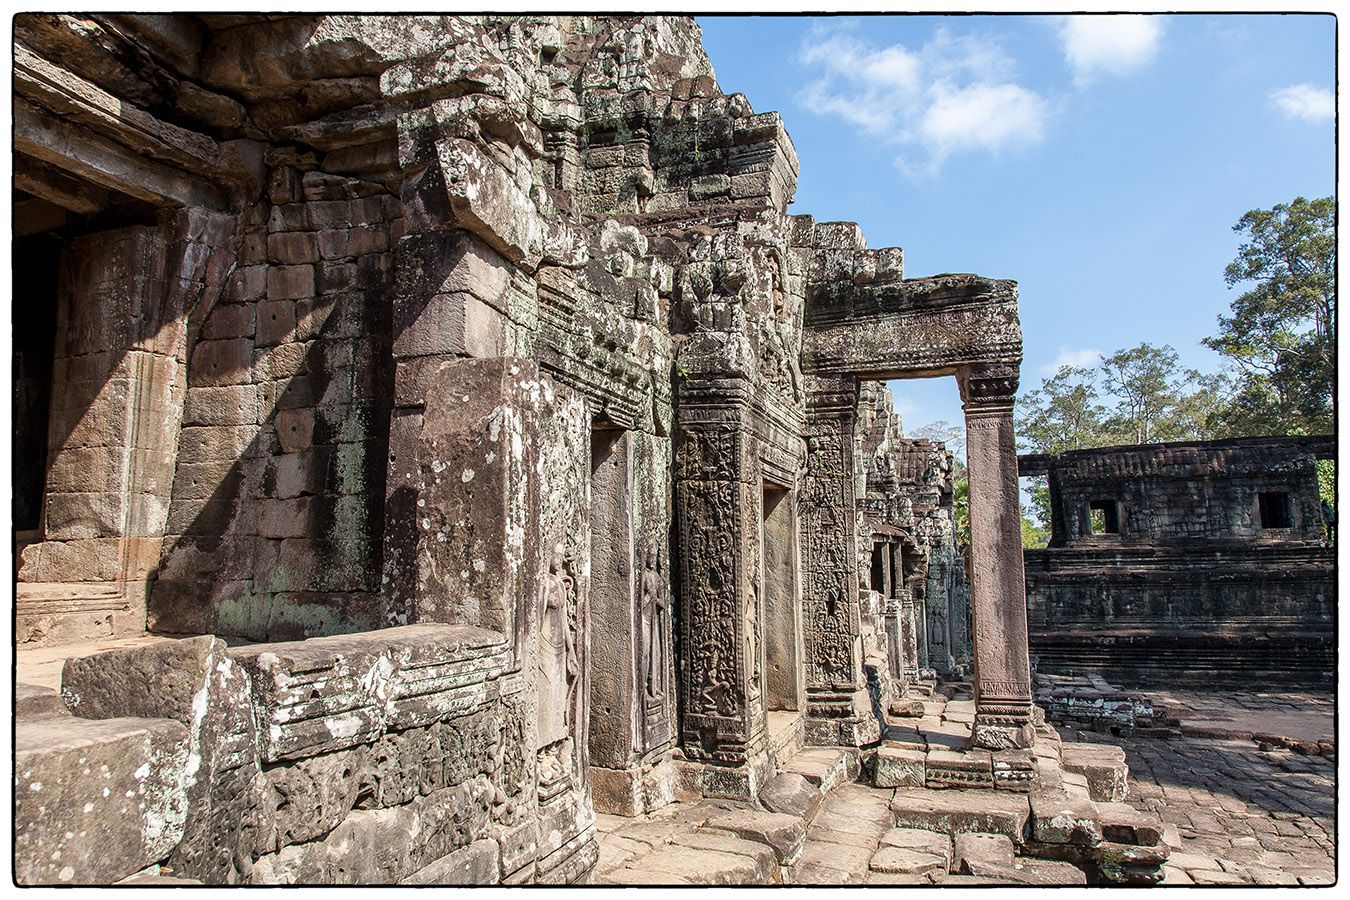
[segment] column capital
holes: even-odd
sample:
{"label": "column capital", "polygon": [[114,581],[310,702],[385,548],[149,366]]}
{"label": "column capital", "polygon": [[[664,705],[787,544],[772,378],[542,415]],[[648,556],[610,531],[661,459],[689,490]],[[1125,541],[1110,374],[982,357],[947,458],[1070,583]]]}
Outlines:
{"label": "column capital", "polygon": [[980,364],[963,368],[958,375],[958,383],[963,404],[968,410],[972,407],[1001,406],[1012,406],[1019,383],[1019,366],[1008,364]]}

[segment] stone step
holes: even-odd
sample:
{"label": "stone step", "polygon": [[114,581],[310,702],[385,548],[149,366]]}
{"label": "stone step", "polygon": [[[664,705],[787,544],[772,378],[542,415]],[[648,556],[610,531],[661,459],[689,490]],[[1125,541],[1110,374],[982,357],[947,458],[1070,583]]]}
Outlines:
{"label": "stone step", "polygon": [[773,765],[776,770],[799,753],[805,747],[805,717],[800,711],[770,711],[767,716],[768,750]]}
{"label": "stone step", "polygon": [[857,751],[847,748],[813,747],[801,750],[781,768],[782,772],[798,774],[818,787],[823,794],[827,794],[839,784],[853,781],[859,773],[859,760]]}
{"label": "stone step", "polygon": [[1002,834],[1019,843],[1024,839],[1030,816],[1030,804],[1027,794],[990,790],[932,790],[921,788],[897,788],[891,805],[897,827],[929,830],[952,836],[973,832]]}
{"label": "stone step", "polygon": [[55,715],[70,715],[58,691],[49,687],[16,682],[14,698],[15,703],[14,714],[16,718],[23,719]]}
{"label": "stone step", "polygon": [[188,758],[188,731],[181,723],[166,719],[120,718],[93,720],[64,715],[21,719],[16,725],[14,752],[15,792],[14,800],[15,880],[24,885],[104,885],[135,874],[165,858],[182,837],[185,820],[181,783]]}
{"label": "stone step", "polygon": [[1070,742],[1061,745],[1060,762],[1067,779],[1071,772],[1085,777],[1091,799],[1098,801],[1117,802],[1125,800],[1128,792],[1128,767],[1123,748],[1114,745]]}

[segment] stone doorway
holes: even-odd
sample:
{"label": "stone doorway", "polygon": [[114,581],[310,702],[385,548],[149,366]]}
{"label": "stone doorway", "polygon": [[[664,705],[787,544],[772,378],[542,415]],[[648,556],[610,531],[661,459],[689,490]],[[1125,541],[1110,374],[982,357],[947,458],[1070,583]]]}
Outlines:
{"label": "stone doorway", "polygon": [[47,470],[46,462],[54,346],[56,339],[57,284],[62,240],[49,232],[17,238],[13,243],[12,371],[13,385],[12,523],[14,530],[16,562],[23,546],[40,539]]}
{"label": "stone doorway", "polygon": [[798,537],[796,503],[791,490],[764,480],[762,508],[761,596],[763,600],[763,640],[764,648],[766,707],[769,711],[801,711],[804,707],[802,648],[803,643],[801,615]]}
{"label": "stone doorway", "polygon": [[170,253],[180,222],[149,205],[55,172],[21,155],[16,156],[16,182],[67,204],[18,191],[15,207],[14,333],[14,495],[12,507],[16,556],[16,636],[19,643],[54,644],[140,634],[145,629],[145,579],[158,562],[172,480],[184,373],[182,362],[186,324],[166,277]]}

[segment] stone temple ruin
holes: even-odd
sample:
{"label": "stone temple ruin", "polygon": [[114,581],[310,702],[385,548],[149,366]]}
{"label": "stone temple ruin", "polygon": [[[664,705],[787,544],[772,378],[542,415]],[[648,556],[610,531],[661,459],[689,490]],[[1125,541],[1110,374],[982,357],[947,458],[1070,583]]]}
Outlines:
{"label": "stone temple ruin", "polygon": [[1040,672],[1106,672],[1143,684],[1171,684],[1182,678],[1210,683],[1251,683],[1268,674],[1283,682],[1328,683],[1334,670],[1334,553],[1319,496],[1316,460],[1335,457],[1335,437],[1248,438],[1074,451],[1057,456],[1029,455],[1020,458],[1021,475],[1048,475],[1052,533],[1048,548],[1025,551],[1031,642]]}
{"label": "stone temple ruin", "polygon": [[[58,684],[18,687],[14,867],[24,885],[186,878],[208,883],[525,883],[683,881],[730,871],[749,881],[828,879],[829,867],[802,859],[801,833],[828,792],[859,776],[895,792],[881,814],[931,871],[988,874],[989,858],[1026,879],[1154,881],[1167,851],[1147,817],[1124,806],[1124,756],[1110,747],[1062,748],[1031,702],[1012,412],[1022,348],[1015,283],[967,274],[905,279],[900,249],[868,250],[857,225],[788,214],[798,164],[782,120],[719,88],[692,21],[668,18],[27,14],[14,19],[17,636],[21,656],[46,650],[65,660]],[[955,376],[967,411],[971,560],[956,553],[948,453],[902,436],[881,380]]]}

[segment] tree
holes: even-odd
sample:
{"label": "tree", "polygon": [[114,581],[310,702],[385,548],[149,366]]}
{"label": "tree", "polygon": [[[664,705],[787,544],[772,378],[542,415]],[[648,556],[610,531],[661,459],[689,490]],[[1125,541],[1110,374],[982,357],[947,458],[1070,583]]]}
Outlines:
{"label": "tree", "polygon": [[1021,540],[1023,549],[1036,549],[1043,548],[1047,545],[1049,536],[1048,530],[1037,525],[1023,512],[1020,517],[1021,525]]}
{"label": "tree", "polygon": [[1097,402],[1099,395],[1094,372],[1084,368],[1061,366],[1055,374],[1043,381],[1041,387],[1017,400],[1019,414],[1018,439],[1027,449],[1044,453],[1059,453],[1098,445],[1102,438],[1105,409]]}
{"label": "tree", "polygon": [[[1314,433],[1331,430],[1335,399],[1336,281],[1335,199],[1331,197],[1308,200],[1300,196],[1290,203],[1247,212],[1232,229],[1246,237],[1224,274],[1227,286],[1252,285],[1231,303],[1231,316],[1219,316],[1219,334],[1202,342],[1232,361],[1240,373],[1235,411],[1260,433],[1282,433],[1298,425]],[[1260,400],[1273,400],[1263,415],[1251,416],[1260,409]]]}
{"label": "tree", "polygon": [[945,420],[939,420],[927,424],[915,431],[910,437],[925,439],[944,444],[947,449],[951,451],[958,461],[964,458],[965,433],[962,425],[951,423]]}
{"label": "tree", "polygon": [[1201,377],[1193,370],[1180,368],[1178,354],[1170,345],[1156,347],[1146,342],[1136,347],[1118,351],[1102,360],[1103,384],[1117,401],[1104,425],[1110,442],[1121,444],[1141,444],[1201,437],[1188,414],[1186,400],[1188,388]]}

